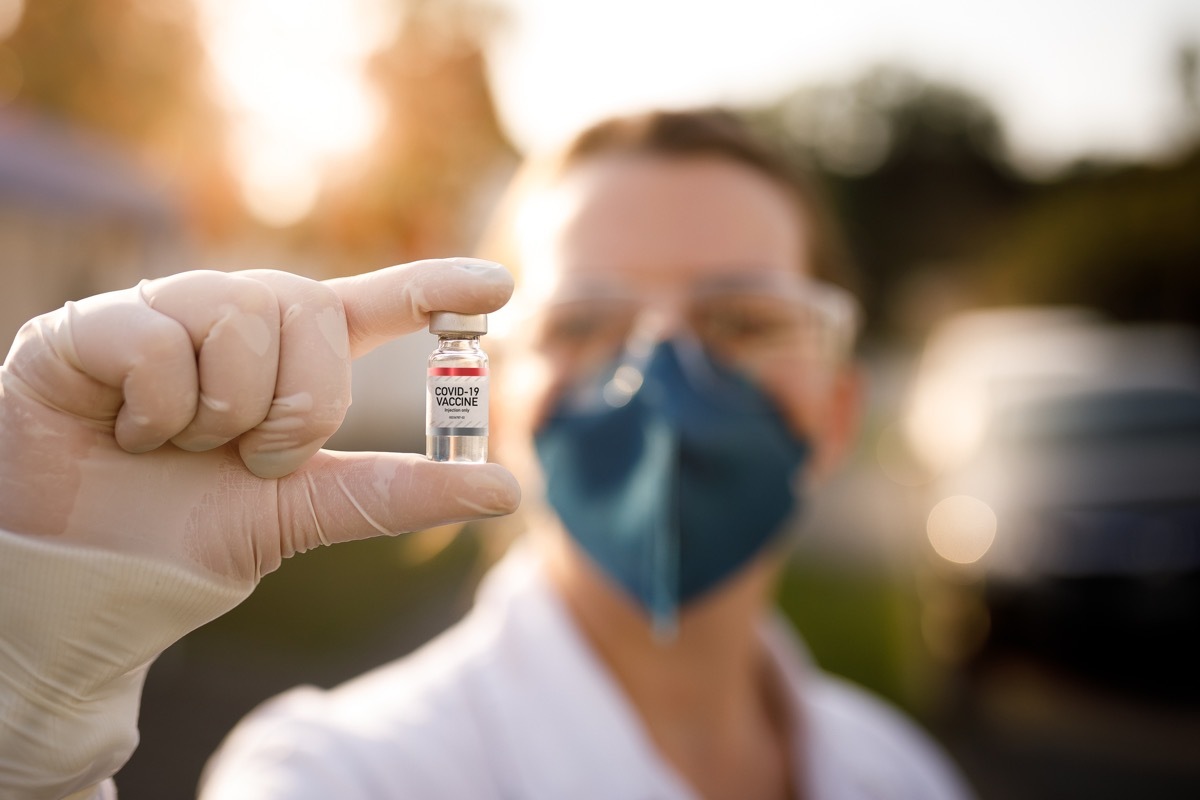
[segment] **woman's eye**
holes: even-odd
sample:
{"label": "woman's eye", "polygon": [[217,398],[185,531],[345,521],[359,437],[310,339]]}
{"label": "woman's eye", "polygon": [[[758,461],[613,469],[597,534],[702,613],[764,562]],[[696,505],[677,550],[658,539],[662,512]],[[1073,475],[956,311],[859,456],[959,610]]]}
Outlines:
{"label": "woman's eye", "polygon": [[752,337],[762,334],[766,327],[757,320],[742,314],[723,314],[708,317],[704,326],[709,333],[725,338],[739,338]]}
{"label": "woman's eye", "polygon": [[599,342],[606,342],[628,327],[628,314],[619,309],[606,308],[598,303],[592,303],[585,307],[561,311],[548,317],[545,321],[539,338],[544,347],[583,347]]}
{"label": "woman's eye", "polygon": [[739,342],[757,340],[766,340],[786,334],[791,327],[788,320],[764,309],[714,309],[703,315],[702,327],[704,335],[732,342]]}
{"label": "woman's eye", "polygon": [[554,338],[562,342],[576,342],[588,340],[600,334],[606,327],[603,317],[593,314],[579,314],[559,319],[553,323],[550,333]]}

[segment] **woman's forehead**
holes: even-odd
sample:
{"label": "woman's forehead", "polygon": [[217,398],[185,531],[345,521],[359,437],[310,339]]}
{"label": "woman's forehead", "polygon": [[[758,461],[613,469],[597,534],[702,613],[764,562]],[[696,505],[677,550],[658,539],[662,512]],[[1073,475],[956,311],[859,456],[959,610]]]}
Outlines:
{"label": "woman's forehead", "polygon": [[640,281],[671,280],[701,276],[717,279],[732,270],[804,271],[807,231],[796,203],[779,185],[751,168],[721,157],[671,157],[621,154],[594,157],[570,169],[560,180],[529,198],[519,220],[518,245],[526,281],[553,285],[565,280],[594,279],[598,273]]}

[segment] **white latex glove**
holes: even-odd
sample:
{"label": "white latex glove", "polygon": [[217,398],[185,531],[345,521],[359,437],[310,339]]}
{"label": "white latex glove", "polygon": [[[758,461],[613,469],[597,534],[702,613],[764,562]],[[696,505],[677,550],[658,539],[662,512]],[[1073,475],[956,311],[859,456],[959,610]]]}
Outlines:
{"label": "white latex glove", "polygon": [[94,784],[97,758],[123,764],[137,740],[99,745],[122,753],[62,753],[66,766],[33,765],[45,747],[73,747],[71,724],[85,727],[114,714],[130,715],[128,682],[138,695],[146,665],[171,642],[241,601],[282,559],[312,547],[512,512],[520,500],[512,475],[497,464],[435,463],[415,454],[331,452],[319,449],[339,425],[350,402],[350,360],[391,338],[424,328],[431,309],[487,314],[504,304],[512,292],[512,277],[499,265],[471,259],[426,260],[345,279],[318,282],[275,271],[185,273],[86,299],[30,321],[21,330],[0,373],[0,526],[17,545],[0,567],[0,754],[0,795],[39,770],[77,771],[34,797],[77,790]]}
{"label": "white latex glove", "polygon": [[512,276],[489,261],[457,260],[419,262],[344,279],[318,282],[281,272],[190,272],[83,300],[31,321],[21,330],[3,367],[0,425],[0,529],[163,559],[239,581],[251,582],[278,567],[281,559],[316,546],[513,511],[520,490],[500,465],[442,464],[414,455],[321,452],[320,447],[339,426],[350,403],[350,359],[387,340],[426,327],[429,310],[489,313],[509,299]]}

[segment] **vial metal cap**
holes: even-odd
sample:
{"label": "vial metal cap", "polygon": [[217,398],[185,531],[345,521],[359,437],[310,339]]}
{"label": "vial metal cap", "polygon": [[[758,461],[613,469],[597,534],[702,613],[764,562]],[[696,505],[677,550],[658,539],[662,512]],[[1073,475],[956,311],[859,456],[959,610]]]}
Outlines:
{"label": "vial metal cap", "polygon": [[437,335],[458,333],[463,334],[479,335],[487,333],[487,316],[483,314],[474,315],[443,311],[435,311],[430,313],[429,322],[429,332]]}

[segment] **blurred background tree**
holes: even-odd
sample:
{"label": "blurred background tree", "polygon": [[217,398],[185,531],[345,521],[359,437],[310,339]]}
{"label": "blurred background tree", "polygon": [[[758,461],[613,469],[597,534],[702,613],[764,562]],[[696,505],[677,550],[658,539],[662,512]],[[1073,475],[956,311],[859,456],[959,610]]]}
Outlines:
{"label": "blurred background tree", "polygon": [[1191,111],[1191,122],[1181,127],[1178,150],[1159,164],[1080,161],[1049,177],[1030,177],[1014,166],[1006,150],[1002,124],[984,99],[959,86],[923,77],[899,65],[878,66],[843,85],[806,86],[766,107],[749,112],[758,125],[785,146],[799,164],[816,170],[824,179],[847,230],[851,251],[862,274],[869,338],[898,336],[918,343],[932,325],[954,311],[977,305],[1054,303],[1083,305],[1120,319],[1197,321],[1200,309],[1200,125],[1196,46],[1187,44],[1177,50],[1176,73],[1182,104]]}
{"label": "blurred background tree", "polygon": [[[218,102],[193,0],[5,0],[20,16],[0,48],[0,110],[43,115],[113,143],[165,189],[196,244],[196,264],[232,269],[265,258],[277,263],[285,259],[321,276],[466,249],[518,156],[499,123],[487,78],[484,45],[503,22],[495,8],[472,0],[400,2],[394,34],[369,63],[368,78],[383,102],[383,127],[365,152],[330,172],[312,212],[293,224],[274,229],[254,219],[238,195],[225,135],[229,117]],[[1028,177],[1011,164],[998,116],[982,98],[943,79],[929,79],[899,65],[878,66],[845,83],[801,87],[768,105],[745,112],[826,178],[863,274],[870,336],[902,334],[916,342],[932,321],[973,302],[1084,302],[1126,317],[1194,318],[1197,194],[1197,48],[1184,43],[1174,58],[1175,80],[1191,119],[1172,162],[1153,164],[1081,163],[1055,176]]]}
{"label": "blurred background tree", "polygon": [[876,67],[846,84],[802,88],[757,114],[760,124],[791,149],[797,159],[823,175],[846,228],[852,254],[863,276],[863,297],[870,336],[897,333],[914,303],[926,306],[934,275],[944,284],[965,279],[972,260],[984,244],[1009,222],[1012,214],[1032,191],[1005,160],[1002,126],[985,101],[966,90],[941,81],[929,80],[897,64]]}
{"label": "blurred background tree", "polygon": [[1161,164],[1129,164],[1082,161],[1057,179],[1043,183],[1011,222],[1005,236],[980,255],[986,274],[985,298],[993,301],[1084,305],[1123,321],[1167,321],[1200,324],[1200,47],[1192,42],[1179,47],[1175,56],[1175,77],[1181,106],[1189,111],[1181,126],[1179,151]]}
{"label": "blurred background tree", "polygon": [[487,80],[481,44],[499,18],[478,4],[437,0],[408,0],[396,36],[369,64],[369,79],[381,90],[387,116],[377,143],[360,163],[332,183],[314,214],[314,236],[335,244],[339,251],[356,257],[344,269],[360,271],[363,263],[383,263],[466,252],[473,243],[492,202],[517,164],[517,154],[501,129]]}
{"label": "blurred background tree", "polygon": [[111,141],[162,182],[184,207],[183,217],[204,239],[225,232],[240,211],[235,202],[223,145],[224,118],[209,92],[204,48],[197,32],[195,10],[190,0],[40,0],[25,3],[18,26],[0,47],[0,79],[7,104],[42,115]]}

